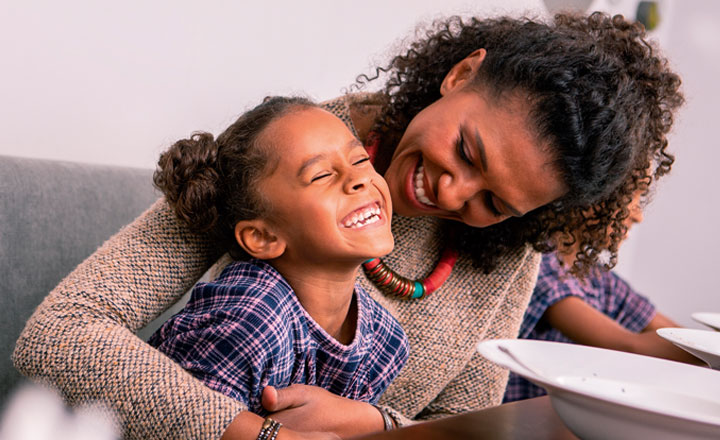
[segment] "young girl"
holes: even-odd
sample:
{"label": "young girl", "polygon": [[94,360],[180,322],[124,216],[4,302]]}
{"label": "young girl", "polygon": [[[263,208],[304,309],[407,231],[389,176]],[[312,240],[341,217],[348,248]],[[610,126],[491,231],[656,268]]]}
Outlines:
{"label": "young girl", "polygon": [[[366,151],[341,120],[305,99],[274,97],[243,115],[216,139],[204,132],[175,143],[161,158],[154,179],[178,217],[195,230],[210,232],[220,251],[228,251],[237,261],[229,265],[214,282],[196,285],[186,307],[167,322],[150,338],[150,342],[212,388],[245,403],[253,413],[267,415],[260,401],[265,386],[286,386],[296,383],[317,385],[343,397],[374,403],[400,371],[408,357],[408,339],[396,320],[355,282],[359,266],[365,260],[390,253],[394,245],[390,227],[392,208],[387,183],[374,170]],[[268,439],[280,426],[268,418],[260,434]]]}

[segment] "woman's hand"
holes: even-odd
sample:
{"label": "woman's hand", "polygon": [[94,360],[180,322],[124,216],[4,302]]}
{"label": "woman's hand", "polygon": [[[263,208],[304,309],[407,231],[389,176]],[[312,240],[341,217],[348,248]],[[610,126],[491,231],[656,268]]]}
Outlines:
{"label": "woman's hand", "polygon": [[278,433],[277,440],[342,440],[339,436],[333,433],[327,432],[302,432],[291,430],[288,428],[282,427]]}
{"label": "woman's hand", "polygon": [[383,419],[379,411],[370,404],[352,400],[335,395],[324,389],[315,386],[295,384],[285,388],[276,389],[270,385],[263,390],[262,399],[263,407],[272,413],[271,418],[279,421],[289,428],[300,431],[314,431],[333,432],[344,438],[381,431],[384,429]]}
{"label": "woman's hand", "polygon": [[[221,440],[256,440],[261,430],[263,422],[263,418],[249,411],[241,411],[228,426],[222,435]],[[331,432],[302,432],[289,428],[291,427],[281,426],[278,432],[277,440],[340,440],[339,436]]]}

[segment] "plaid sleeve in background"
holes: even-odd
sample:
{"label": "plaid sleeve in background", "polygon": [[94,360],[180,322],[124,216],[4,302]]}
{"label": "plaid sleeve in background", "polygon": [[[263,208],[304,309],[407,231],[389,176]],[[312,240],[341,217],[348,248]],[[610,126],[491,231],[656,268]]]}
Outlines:
{"label": "plaid sleeve in background", "polygon": [[[524,316],[518,338],[574,343],[559,331],[551,327],[541,319],[548,308],[566,297],[575,296],[580,298],[590,305],[608,316],[630,331],[639,332],[647,326],[655,315],[656,309],[648,299],[634,291],[627,283],[611,271],[598,270],[584,283],[565,273],[554,254],[544,254],[542,260],[537,283]],[[503,401],[505,403],[545,395],[544,389],[511,372]]]}
{"label": "plaid sleeve in background", "polygon": [[606,291],[605,299],[606,301],[604,309],[606,314],[627,329],[634,332],[639,332],[647,327],[656,314],[656,309],[649,299],[633,290],[628,283],[613,272],[603,272],[603,281],[602,286]]}

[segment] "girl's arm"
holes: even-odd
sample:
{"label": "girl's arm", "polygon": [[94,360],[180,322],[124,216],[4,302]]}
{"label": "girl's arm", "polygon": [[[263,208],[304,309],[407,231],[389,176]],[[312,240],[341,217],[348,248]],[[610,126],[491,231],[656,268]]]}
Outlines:
{"label": "girl's arm", "polygon": [[548,308],[543,316],[547,323],[575,342],[580,344],[629,352],[664,358],[694,364],[702,364],[700,360],[657,335],[654,330],[667,326],[677,326],[674,322],[658,313],[641,333],[635,333],[628,330],[606,315],[594,308],[578,297],[570,296],[560,300]]}

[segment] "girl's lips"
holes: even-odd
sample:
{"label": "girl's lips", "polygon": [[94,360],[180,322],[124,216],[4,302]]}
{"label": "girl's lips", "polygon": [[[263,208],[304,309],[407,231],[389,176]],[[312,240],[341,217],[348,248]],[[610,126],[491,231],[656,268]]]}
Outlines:
{"label": "girl's lips", "polygon": [[373,201],[375,202],[368,203],[354,210],[343,218],[340,223],[346,228],[355,229],[363,228],[375,224],[381,223],[386,217],[384,210],[379,201]]}

